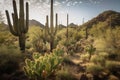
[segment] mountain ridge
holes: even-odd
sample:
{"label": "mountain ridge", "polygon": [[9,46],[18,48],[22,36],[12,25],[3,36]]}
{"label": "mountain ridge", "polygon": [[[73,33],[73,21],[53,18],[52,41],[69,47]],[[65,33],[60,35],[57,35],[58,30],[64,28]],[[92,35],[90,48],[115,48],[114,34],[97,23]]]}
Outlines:
{"label": "mountain ridge", "polygon": [[115,27],[116,26],[120,26],[120,12],[112,11],[113,10],[109,10],[105,11],[99,14],[99,15],[92,19],[80,26],[86,26],[91,28],[92,26],[99,23],[100,22],[106,22],[106,26],[110,26]]}

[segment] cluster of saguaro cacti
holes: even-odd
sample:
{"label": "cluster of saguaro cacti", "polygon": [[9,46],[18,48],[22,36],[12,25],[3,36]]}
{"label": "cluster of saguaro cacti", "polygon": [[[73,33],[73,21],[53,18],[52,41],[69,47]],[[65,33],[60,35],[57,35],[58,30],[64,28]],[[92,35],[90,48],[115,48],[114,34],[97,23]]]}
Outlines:
{"label": "cluster of saguaro cacti", "polygon": [[25,42],[26,38],[25,35],[28,31],[29,21],[29,6],[27,1],[26,4],[26,21],[24,18],[24,0],[19,0],[20,9],[19,14],[19,18],[18,16],[16,2],[17,1],[13,0],[13,7],[14,13],[12,13],[13,25],[11,23],[9,14],[8,10],[6,10],[6,14],[9,27],[11,33],[15,36],[19,37],[19,43],[20,49],[21,51],[25,51]]}
{"label": "cluster of saguaro cacti", "polygon": [[49,23],[48,14],[46,17],[46,30],[50,36],[50,52],[51,50],[51,53],[54,48],[54,39],[57,31],[58,21],[58,14],[56,12],[56,24],[54,28],[54,17],[53,4],[53,0],[51,0],[51,6],[50,11],[51,9],[50,16],[50,29],[49,27]]}

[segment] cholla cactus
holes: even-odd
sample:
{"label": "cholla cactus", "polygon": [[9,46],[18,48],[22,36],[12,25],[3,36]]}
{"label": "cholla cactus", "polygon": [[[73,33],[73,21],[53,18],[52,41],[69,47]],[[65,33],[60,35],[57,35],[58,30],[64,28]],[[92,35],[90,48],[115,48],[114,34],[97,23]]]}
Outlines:
{"label": "cholla cactus", "polygon": [[91,59],[92,53],[93,55],[96,50],[96,47],[95,49],[93,45],[90,45],[86,47],[86,51],[88,52],[90,56],[89,57],[89,61]]}
{"label": "cholla cactus", "polygon": [[19,0],[20,3],[19,4],[20,6],[19,17],[18,16],[16,2],[17,1],[13,0],[13,7],[14,13],[12,13],[13,22],[13,26],[11,23],[9,14],[8,10],[6,10],[6,14],[9,27],[11,33],[15,36],[19,37],[19,42],[20,50],[24,52],[25,50],[25,41],[26,39],[25,35],[28,31],[29,21],[29,6],[27,1],[26,4],[26,21],[24,18],[24,0]]}
{"label": "cholla cactus", "polygon": [[55,73],[59,66],[62,61],[62,58],[59,56],[58,55],[59,52],[54,52],[56,53],[46,54],[43,56],[38,53],[34,53],[32,57],[33,57],[33,60],[27,59],[26,58],[25,63],[26,65],[24,67],[24,71],[29,78],[35,80],[42,80],[47,78],[51,75]]}

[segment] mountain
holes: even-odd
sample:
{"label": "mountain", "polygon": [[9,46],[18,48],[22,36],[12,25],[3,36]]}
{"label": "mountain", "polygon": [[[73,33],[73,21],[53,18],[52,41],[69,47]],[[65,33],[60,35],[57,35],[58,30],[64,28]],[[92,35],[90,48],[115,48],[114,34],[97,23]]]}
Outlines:
{"label": "mountain", "polygon": [[34,19],[30,20],[29,21],[29,26],[41,26],[39,27],[44,28],[44,25],[38,21],[34,20]]}
{"label": "mountain", "polygon": [[120,12],[113,11],[111,10],[107,10],[109,11],[104,11],[104,12],[100,14],[96,17],[89,21],[83,24],[82,26],[92,27],[94,25],[99,23],[100,22],[105,22],[106,24],[106,26],[110,26],[115,27],[116,26],[120,26]]}
{"label": "mountain", "polygon": [[[71,23],[67,26],[73,28],[77,27],[77,25],[73,23]],[[62,28],[66,28],[66,26],[62,24],[59,24],[59,27]]]}
{"label": "mountain", "polygon": [[73,23],[70,23],[68,26],[72,28],[78,27],[77,26],[77,25]]}
{"label": "mountain", "polygon": [[62,24],[59,24],[59,27],[62,28],[66,28],[66,26]]}
{"label": "mountain", "polygon": [[[9,29],[7,24],[3,23],[0,23],[0,31],[5,31]],[[4,26],[4,27],[3,28],[3,26]]]}

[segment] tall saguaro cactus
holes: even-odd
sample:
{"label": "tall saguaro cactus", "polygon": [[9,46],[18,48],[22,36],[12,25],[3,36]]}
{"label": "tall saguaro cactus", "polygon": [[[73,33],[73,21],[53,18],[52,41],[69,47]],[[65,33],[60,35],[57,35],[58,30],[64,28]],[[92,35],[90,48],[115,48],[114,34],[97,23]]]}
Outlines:
{"label": "tall saguaro cactus", "polygon": [[26,39],[25,35],[28,31],[29,21],[29,6],[27,1],[26,4],[26,21],[24,18],[24,0],[19,0],[20,11],[19,12],[19,18],[18,16],[16,2],[17,1],[13,0],[13,7],[14,13],[12,13],[13,24],[12,26],[11,22],[8,10],[5,11],[6,13],[8,23],[10,31],[13,35],[19,37],[19,44],[20,50],[24,52],[25,50],[25,41]]}
{"label": "tall saguaro cactus", "polygon": [[68,29],[69,19],[69,15],[67,13],[67,28],[66,37],[68,40]]}
{"label": "tall saguaro cactus", "polygon": [[85,32],[85,38],[88,39],[88,27],[86,25]]}
{"label": "tall saguaro cactus", "polygon": [[55,18],[56,22],[55,27],[54,26],[54,15],[53,4],[53,0],[51,0],[51,4],[50,13],[50,29],[49,26],[49,20],[47,15],[46,18],[46,23],[47,31],[50,36],[50,52],[51,50],[51,53],[54,48],[54,41],[55,35],[57,31],[58,21],[58,14],[56,12],[56,20]]}

